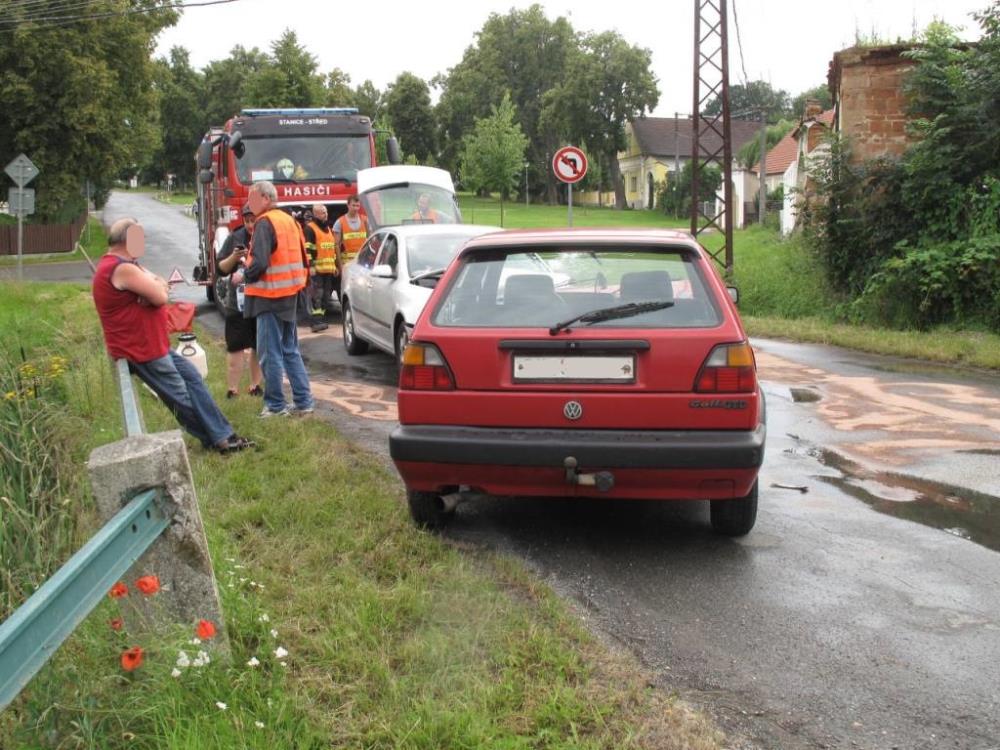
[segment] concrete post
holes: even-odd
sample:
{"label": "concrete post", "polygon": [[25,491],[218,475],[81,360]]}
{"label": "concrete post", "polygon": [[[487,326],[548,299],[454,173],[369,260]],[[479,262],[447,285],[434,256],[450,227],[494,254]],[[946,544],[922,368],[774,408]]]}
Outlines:
{"label": "concrete post", "polygon": [[[164,489],[165,515],[172,520],[170,525],[130,570],[125,579],[131,595],[121,600],[124,619],[133,631],[156,630],[161,631],[176,627],[189,630],[193,638],[195,625],[202,619],[210,620],[217,627],[217,635],[205,645],[228,656],[229,647],[220,600],[186,450],[180,430],[160,433],[137,435],[94,449],[88,461],[88,469],[101,523],[105,522],[117,513],[136,491],[157,487]],[[134,580],[143,575],[158,575],[161,586],[160,594],[150,597],[142,596],[135,588]]]}

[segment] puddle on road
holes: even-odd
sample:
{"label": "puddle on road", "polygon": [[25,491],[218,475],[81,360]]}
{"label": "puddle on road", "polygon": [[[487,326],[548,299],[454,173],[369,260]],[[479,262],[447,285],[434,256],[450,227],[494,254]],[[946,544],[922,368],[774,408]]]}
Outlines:
{"label": "puddle on road", "polygon": [[1000,552],[1000,498],[931,481],[884,472],[870,471],[830,450],[818,449],[815,454],[823,464],[841,472],[841,477],[820,476],[816,478],[838,488],[880,512],[929,526],[977,543]]}

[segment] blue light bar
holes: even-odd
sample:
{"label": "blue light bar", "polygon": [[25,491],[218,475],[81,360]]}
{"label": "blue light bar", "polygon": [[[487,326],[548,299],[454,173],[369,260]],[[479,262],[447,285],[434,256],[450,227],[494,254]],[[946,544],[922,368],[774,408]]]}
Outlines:
{"label": "blue light bar", "polygon": [[341,108],[297,108],[245,109],[241,110],[241,114],[245,116],[277,115],[298,116],[335,115],[356,115],[360,111],[356,108],[350,107],[343,107]]}

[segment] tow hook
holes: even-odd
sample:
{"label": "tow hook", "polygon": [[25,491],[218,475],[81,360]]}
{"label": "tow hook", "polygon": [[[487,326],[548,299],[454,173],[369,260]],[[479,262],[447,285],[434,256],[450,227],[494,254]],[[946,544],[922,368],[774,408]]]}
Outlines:
{"label": "tow hook", "polygon": [[594,486],[598,491],[607,492],[611,490],[614,486],[614,475],[610,472],[604,471],[593,473],[582,473],[578,471],[578,463],[575,457],[570,456],[565,458],[563,463],[566,473],[566,483],[584,486]]}

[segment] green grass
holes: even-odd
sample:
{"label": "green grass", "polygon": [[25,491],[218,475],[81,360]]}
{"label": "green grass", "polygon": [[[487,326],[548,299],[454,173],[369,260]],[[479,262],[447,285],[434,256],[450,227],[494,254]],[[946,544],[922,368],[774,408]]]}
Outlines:
{"label": "green grass", "polygon": [[[0,718],[1,747],[117,748],[481,748],[718,748],[717,732],[664,694],[648,689],[642,671],[624,657],[611,654],[584,631],[562,602],[516,561],[480,550],[462,550],[412,527],[398,480],[318,418],[258,420],[259,399],[221,401],[237,430],[259,439],[260,450],[227,457],[206,453],[189,441],[191,463],[220,588],[234,658],[171,675],[181,649],[195,655],[187,628],[150,635],[112,632],[107,622],[117,614],[117,603],[107,599]],[[68,449],[77,459],[77,480],[88,449],[121,436],[116,397],[92,312],[82,309],[87,291],[77,286],[29,285],[0,287],[0,322],[23,322],[32,311],[43,310],[44,324],[18,341],[30,352],[61,351],[70,361],[60,383]],[[139,388],[148,430],[173,429],[176,425],[165,409]],[[224,391],[224,358],[218,345],[205,341],[210,357],[210,386],[218,399]],[[144,666],[128,675],[117,666],[120,651],[135,644],[147,649]],[[73,505],[87,528],[94,529],[86,506]],[[70,339],[63,338],[67,320],[75,321]],[[284,660],[274,654],[279,644],[290,653]]]}
{"label": "green grass", "polygon": [[[504,202],[502,225],[500,203],[496,198],[480,198],[461,192],[459,199],[463,222],[501,226],[508,228],[546,227],[566,227],[568,220],[568,206],[531,205],[526,207],[523,202],[509,201]],[[620,212],[610,208],[573,205],[573,226],[599,226],[659,228],[687,228],[690,222],[669,217],[657,212],[625,210]]]}

